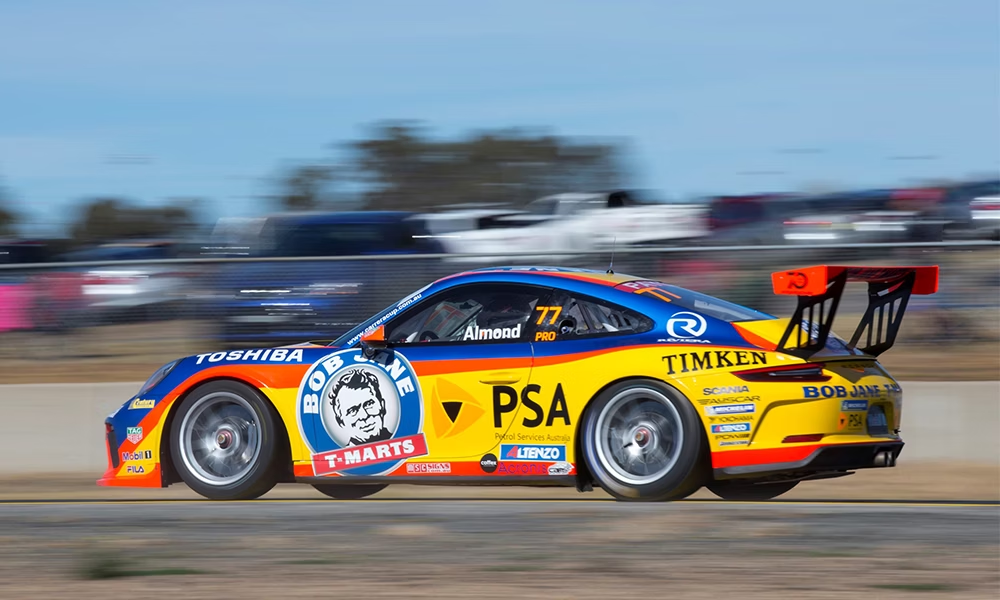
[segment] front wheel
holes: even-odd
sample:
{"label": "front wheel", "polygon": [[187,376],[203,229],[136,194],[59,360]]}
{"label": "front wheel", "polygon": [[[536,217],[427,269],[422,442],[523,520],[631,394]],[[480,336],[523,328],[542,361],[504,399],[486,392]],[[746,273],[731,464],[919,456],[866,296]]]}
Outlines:
{"label": "front wheel", "polygon": [[796,481],[769,483],[752,483],[736,480],[721,480],[707,484],[708,489],[713,493],[723,499],[737,501],[761,501],[773,499],[793,489],[800,482]]}
{"label": "front wheel", "polygon": [[196,492],[205,497],[217,500],[245,500],[259,497],[273,488],[278,480],[277,452],[278,426],[274,410],[258,391],[246,385],[232,381],[215,381],[198,387],[181,402],[171,427],[170,438],[170,452],[173,463],[183,481]]}
{"label": "front wheel", "polygon": [[359,484],[355,485],[333,484],[312,484],[315,489],[325,495],[335,499],[348,500],[361,499],[372,495],[386,488],[389,484]]}
{"label": "front wheel", "polygon": [[691,403],[673,388],[655,380],[637,380],[615,384],[598,395],[588,408],[583,425],[583,451],[589,468],[600,487],[619,500],[657,501],[681,499],[697,491],[704,482],[708,449],[700,420]]}

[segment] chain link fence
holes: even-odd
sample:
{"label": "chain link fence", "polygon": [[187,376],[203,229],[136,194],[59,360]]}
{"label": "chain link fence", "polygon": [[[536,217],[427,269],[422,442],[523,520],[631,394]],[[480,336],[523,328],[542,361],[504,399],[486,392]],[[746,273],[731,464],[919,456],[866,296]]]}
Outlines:
{"label": "chain link fence", "polygon": [[[177,356],[228,348],[283,344],[309,340],[331,340],[385,306],[446,274],[495,265],[545,265],[607,270],[612,263],[610,251],[558,256],[515,253],[506,256],[422,255],[271,259],[189,259],[112,263],[58,263],[0,267],[0,381],[70,380],[83,376],[106,380],[143,379],[151,369]],[[982,357],[984,377],[996,372],[1000,323],[1000,244],[971,242],[894,245],[839,245],[799,247],[641,248],[617,249],[613,259],[613,271],[678,284],[777,315],[790,315],[795,299],[772,294],[770,272],[815,264],[902,265],[940,265],[941,283],[938,295],[912,298],[897,346],[890,352],[936,353],[953,357]],[[848,338],[866,306],[865,288],[859,284],[846,291],[833,330]]]}

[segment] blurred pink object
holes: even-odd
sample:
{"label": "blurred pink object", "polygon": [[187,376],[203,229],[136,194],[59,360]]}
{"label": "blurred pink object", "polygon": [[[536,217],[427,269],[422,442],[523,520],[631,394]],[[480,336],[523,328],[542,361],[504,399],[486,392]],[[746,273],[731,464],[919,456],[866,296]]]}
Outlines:
{"label": "blurred pink object", "polygon": [[30,316],[31,295],[29,285],[0,285],[0,332],[21,329],[28,329],[32,327]]}

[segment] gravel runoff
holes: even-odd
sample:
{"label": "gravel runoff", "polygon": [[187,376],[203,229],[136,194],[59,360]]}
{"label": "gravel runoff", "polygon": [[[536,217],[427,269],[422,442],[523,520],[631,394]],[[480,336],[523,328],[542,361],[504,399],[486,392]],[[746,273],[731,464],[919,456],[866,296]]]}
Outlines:
{"label": "gravel runoff", "polygon": [[0,504],[0,598],[220,598],[509,598],[528,599],[638,597],[712,598],[840,598],[853,592],[875,598],[997,598],[1000,590],[1000,506],[969,507],[848,504],[704,503],[643,504],[582,501],[528,501],[466,500],[416,501],[374,499],[354,502],[333,501],[86,503],[36,505]]}

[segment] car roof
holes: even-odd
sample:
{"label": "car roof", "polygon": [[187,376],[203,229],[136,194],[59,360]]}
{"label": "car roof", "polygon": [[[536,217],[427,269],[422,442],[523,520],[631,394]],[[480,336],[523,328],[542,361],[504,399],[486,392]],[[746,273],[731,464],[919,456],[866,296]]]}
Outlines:
{"label": "car roof", "polygon": [[449,286],[470,281],[527,282],[542,283],[548,280],[547,284],[563,287],[571,281],[604,286],[612,288],[625,282],[648,279],[631,275],[589,269],[545,266],[493,266],[456,273],[439,280],[435,283],[447,282]]}

